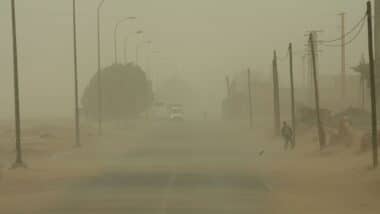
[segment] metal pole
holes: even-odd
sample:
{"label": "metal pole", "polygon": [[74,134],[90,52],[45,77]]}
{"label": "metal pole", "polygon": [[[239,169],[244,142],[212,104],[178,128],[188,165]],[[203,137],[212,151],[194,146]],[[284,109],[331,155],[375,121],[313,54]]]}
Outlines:
{"label": "metal pole", "polygon": [[120,25],[124,22],[128,20],[135,19],[137,18],[135,17],[129,17],[125,18],[117,22],[114,29],[114,63],[117,64],[118,62],[118,52],[117,48],[118,44],[117,37],[117,33]]}
{"label": "metal pole", "polygon": [[120,23],[117,23],[114,29],[114,64],[117,64],[118,57],[117,46],[117,30]]}
{"label": "metal pole", "polygon": [[251,72],[249,68],[248,70],[248,98],[249,106],[248,104],[249,110],[249,118],[250,128],[253,128],[253,119],[252,102],[252,96],[251,79]]}
{"label": "metal pole", "polygon": [[226,77],[226,83],[227,97],[229,98],[231,96],[230,81],[229,77],[227,75]]}
{"label": "metal pole", "polygon": [[275,136],[279,136],[280,135],[281,125],[280,110],[279,85],[278,74],[277,59],[277,55],[276,51],[274,51],[273,66],[273,84],[274,88],[273,90],[274,96],[273,94],[274,102],[274,126]]}
{"label": "metal pole", "polygon": [[11,0],[12,20],[12,31],[13,47],[13,51],[14,81],[14,92],[15,114],[15,121],[16,143],[16,160],[12,167],[13,168],[26,167],[26,166],[23,162],[22,156],[21,139],[21,130],[20,125],[21,127],[20,114],[20,103],[19,90],[18,69],[18,59],[17,38],[16,17],[15,0]]}
{"label": "metal pole", "polygon": [[310,33],[310,39],[309,39],[311,50],[312,59],[313,75],[314,84],[315,100],[316,109],[317,119],[319,141],[321,150],[325,148],[326,144],[325,134],[320,115],[319,93],[319,89],[317,73],[316,61],[316,57],[314,43],[315,42],[314,38],[313,33]]}
{"label": "metal pole", "polygon": [[292,147],[294,148],[296,144],[296,123],[295,100],[294,84],[293,65],[293,50],[292,43],[290,43],[289,46],[289,51],[290,69],[290,75],[291,93],[291,108],[292,122],[293,136],[293,140]]}
{"label": "metal pole", "polygon": [[73,35],[74,55],[74,76],[75,96],[75,144],[78,148],[81,144],[80,143],[80,124],[79,105],[78,86],[78,74],[77,55],[77,42],[76,13],[76,0],[73,0]]}
{"label": "metal pole", "polygon": [[367,3],[367,11],[368,33],[368,42],[369,56],[370,74],[370,78],[371,100],[371,104],[372,118],[371,116],[372,124],[372,140],[373,160],[373,164],[374,168],[377,168],[378,164],[378,157],[377,128],[377,119],[376,98],[376,90],[375,71],[373,43],[373,39],[372,18],[372,8],[371,3],[369,0]]}
{"label": "metal pole", "polygon": [[138,67],[139,63],[139,51],[140,45],[137,45],[136,48],[136,64]]}
{"label": "metal pole", "polygon": [[98,88],[97,86],[98,92],[98,133],[100,137],[102,134],[102,109],[102,88],[101,69],[101,41],[100,22],[100,15],[101,9],[103,5],[105,0],[101,0],[101,1],[98,7],[97,14],[97,57],[98,57],[97,61],[98,63],[97,78]]}
{"label": "metal pole", "polygon": [[345,35],[345,13],[342,13],[338,15],[342,16],[341,17],[341,27],[342,31],[341,50],[341,79],[342,77],[341,84],[341,93],[343,100],[344,101],[345,101],[346,93],[346,58]]}
{"label": "metal pole", "polygon": [[127,54],[128,46],[128,39],[129,39],[127,35],[124,39],[124,58],[125,64],[128,64],[128,60],[127,56],[128,52]]}

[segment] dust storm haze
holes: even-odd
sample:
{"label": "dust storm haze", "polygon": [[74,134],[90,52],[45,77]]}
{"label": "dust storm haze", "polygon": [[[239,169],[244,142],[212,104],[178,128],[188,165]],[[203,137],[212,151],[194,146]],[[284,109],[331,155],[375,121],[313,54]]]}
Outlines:
{"label": "dust storm haze", "polygon": [[[209,101],[215,106],[222,97],[224,75],[251,67],[256,72],[269,76],[272,53],[272,49],[279,49],[284,56],[289,41],[299,44],[296,48],[302,50],[305,42],[304,31],[315,29],[324,29],[323,38],[337,37],[339,30],[337,12],[344,11],[351,14],[347,20],[353,22],[363,15],[359,9],[365,1],[297,1],[297,0],[273,2],[269,1],[170,1],[132,1],[112,0],[110,4],[105,4],[102,12],[104,16],[102,21],[103,45],[102,59],[103,65],[110,65],[113,61],[113,28],[118,20],[127,16],[137,16],[136,20],[122,25],[119,40],[129,32],[140,30],[146,32],[141,36],[131,36],[128,54],[134,61],[136,40],[149,39],[153,40],[152,48],[161,52],[158,56],[152,56],[152,68],[153,81],[159,83],[174,75],[188,80],[196,94],[201,94],[199,104],[205,109],[208,105],[204,102]],[[71,1],[62,1],[37,0],[18,2],[17,20],[19,37],[21,95],[23,100],[22,109],[24,116],[32,116],[36,114],[68,115],[72,114],[73,74]],[[96,16],[97,2],[90,0],[78,1],[78,48],[80,92],[96,71]],[[10,32],[10,6],[8,1],[2,1],[0,9],[4,34],[0,39],[1,51],[1,100],[4,104],[1,110],[1,117],[10,118],[13,111],[12,106],[6,103],[12,103],[12,73],[7,71],[12,70],[11,34],[4,32]],[[334,59],[340,54],[338,50],[323,53],[323,65],[336,74],[339,70],[339,61]],[[353,53],[348,56],[353,65],[359,62],[361,54],[365,52],[365,37],[351,48]],[[298,58],[297,66],[301,66]],[[215,109],[210,106],[208,110]]]}
{"label": "dust storm haze", "polygon": [[[0,104],[0,213],[94,213],[317,213],[376,213],[380,211],[378,203],[380,174],[377,168],[377,121],[375,116],[378,81],[377,73],[380,51],[380,1],[371,0],[372,12],[367,11],[368,2],[364,0],[284,0],[278,1],[238,0],[0,0],[0,7]],[[73,19],[73,4],[76,8],[76,29],[78,89],[78,106],[75,102]],[[20,106],[14,105],[14,44],[17,40]],[[368,43],[373,38],[373,62]],[[15,20],[12,20],[12,1],[15,6]],[[13,113],[20,107],[20,121]],[[369,21],[375,35],[369,37]],[[29,201],[20,207],[18,201]],[[11,29],[16,24],[16,36]]]}

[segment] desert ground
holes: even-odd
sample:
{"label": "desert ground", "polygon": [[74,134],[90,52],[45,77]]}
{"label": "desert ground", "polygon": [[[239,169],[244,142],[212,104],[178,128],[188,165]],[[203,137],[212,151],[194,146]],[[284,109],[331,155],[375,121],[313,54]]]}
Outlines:
{"label": "desert ground", "polygon": [[50,120],[48,121],[27,121],[23,128],[24,161],[29,165],[27,169],[10,170],[14,155],[12,126],[3,124],[1,136],[2,140],[0,150],[2,167],[0,185],[0,213],[13,214],[34,213],[38,214],[135,213],[221,213],[316,214],[358,213],[365,214],[378,213],[380,192],[380,172],[370,168],[371,161],[370,153],[358,153],[358,145],[354,145],[349,148],[335,147],[320,153],[317,143],[313,141],[310,133],[301,134],[297,140],[297,148],[293,151],[284,151],[281,139],[273,137],[270,127],[259,124],[253,129],[249,129],[246,123],[226,123],[218,121],[186,121],[182,123],[174,123],[166,121],[137,121],[125,123],[108,124],[102,137],[97,137],[96,126],[82,123],[82,147],[74,148],[72,124],[70,120]]}

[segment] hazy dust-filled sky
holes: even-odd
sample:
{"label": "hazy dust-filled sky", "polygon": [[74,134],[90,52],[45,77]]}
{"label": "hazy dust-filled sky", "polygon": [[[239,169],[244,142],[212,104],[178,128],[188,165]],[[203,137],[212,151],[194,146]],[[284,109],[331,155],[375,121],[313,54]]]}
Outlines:
{"label": "hazy dust-filled sky", "polygon": [[[102,55],[103,65],[110,65],[113,61],[113,28],[118,19],[128,16],[136,16],[137,20],[122,25],[119,36],[120,45],[124,35],[137,30],[144,30],[145,34],[139,37],[131,36],[128,54],[131,60],[135,60],[135,46],[137,41],[153,40],[152,49],[144,48],[141,58],[144,63],[147,52],[160,51],[151,57],[153,78],[158,88],[160,81],[174,74],[196,83],[194,90],[203,90],[203,94],[216,100],[222,97],[223,78],[226,74],[240,71],[248,67],[258,72],[269,73],[273,49],[278,49],[279,55],[285,55],[289,40],[293,42],[296,51],[303,50],[307,38],[303,35],[309,30],[325,30],[319,35],[323,39],[337,38],[340,33],[340,20],[337,14],[342,11],[347,12],[347,30],[365,14],[365,0],[280,0],[274,1],[260,0],[106,0],[103,10],[102,32],[104,36],[102,41],[103,51]],[[72,0],[17,0],[17,9],[20,64],[20,78],[22,102],[22,111],[25,116],[37,116],[43,113],[58,115],[68,115],[72,113],[73,103],[72,11]],[[99,0],[77,0],[78,10],[78,22],[80,89],[83,90],[89,79],[96,71],[96,11]],[[0,23],[2,35],[0,39],[0,100],[2,104],[0,111],[0,118],[11,117],[13,105],[10,10],[10,0],[0,0]],[[323,49],[321,60],[321,73],[339,73],[340,49]],[[357,41],[347,48],[347,66],[357,65],[361,55],[366,52],[366,36],[364,32]],[[301,55],[295,58],[297,72],[301,72]],[[287,72],[287,63],[281,63],[282,71]],[[122,46],[118,54],[122,57]]]}

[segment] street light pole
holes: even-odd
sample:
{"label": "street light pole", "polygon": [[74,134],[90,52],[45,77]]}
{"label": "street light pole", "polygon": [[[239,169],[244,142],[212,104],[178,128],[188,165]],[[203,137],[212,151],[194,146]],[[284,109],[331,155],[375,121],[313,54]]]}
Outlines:
{"label": "street light pole", "polygon": [[136,46],[136,64],[138,67],[139,63],[139,51],[141,47],[145,44],[150,44],[153,42],[149,41],[145,41],[141,43]]}
{"label": "street light pole", "polygon": [[16,142],[16,160],[12,167],[13,168],[18,168],[22,167],[25,168],[26,166],[23,161],[22,158],[21,140],[20,115],[20,105],[19,90],[18,69],[18,60],[17,39],[16,17],[15,0],[11,0],[12,22],[12,27],[13,49],[13,53],[14,85],[14,92],[15,114],[15,120]]}
{"label": "street light pole", "polygon": [[98,88],[97,86],[98,92],[98,133],[100,137],[102,134],[102,89],[101,70],[101,54],[100,56],[101,50],[101,46],[100,41],[101,41],[100,22],[100,15],[101,9],[103,5],[105,0],[101,0],[101,1],[98,6],[97,13],[97,61],[98,65],[97,74],[97,78]]}
{"label": "street light pole", "polygon": [[127,66],[128,62],[128,57],[127,59],[128,52],[127,54],[128,46],[128,42],[129,36],[127,35],[124,39],[124,47],[123,45],[124,49],[124,62]]}
{"label": "street light pole", "polygon": [[[127,59],[128,52],[127,54],[128,48],[128,44],[129,36],[131,35],[127,35],[124,39],[124,58],[125,64],[128,64],[128,57]],[[141,30],[137,31],[134,33],[139,34],[143,34],[143,31]]]}
{"label": "street light pole", "polygon": [[291,113],[292,123],[293,135],[293,139],[292,148],[294,149],[296,145],[296,119],[295,94],[294,78],[293,65],[293,46],[291,42],[289,45],[289,57],[290,75],[291,94]]}
{"label": "street light pole", "polygon": [[117,64],[118,59],[117,42],[117,32],[120,25],[124,22],[130,20],[136,19],[136,17],[129,17],[122,19],[117,22],[114,29],[114,63]]}
{"label": "street light pole", "polygon": [[80,141],[80,126],[79,122],[80,118],[79,112],[78,83],[78,74],[77,55],[77,37],[76,18],[76,0],[73,0],[73,35],[74,55],[74,84],[75,90],[74,88],[75,94],[75,140],[75,144],[78,148],[79,147],[81,146]]}

